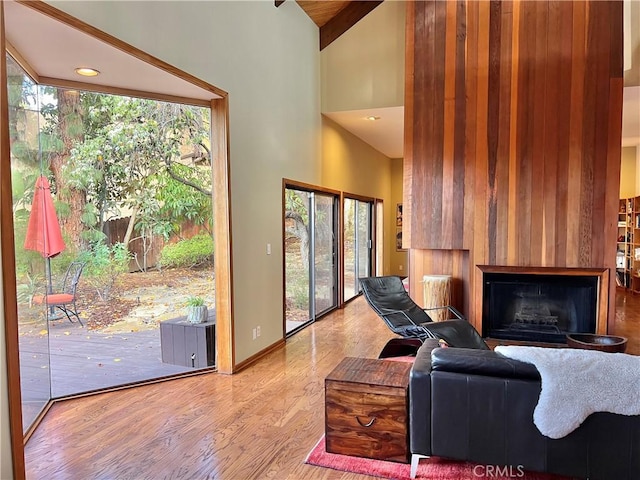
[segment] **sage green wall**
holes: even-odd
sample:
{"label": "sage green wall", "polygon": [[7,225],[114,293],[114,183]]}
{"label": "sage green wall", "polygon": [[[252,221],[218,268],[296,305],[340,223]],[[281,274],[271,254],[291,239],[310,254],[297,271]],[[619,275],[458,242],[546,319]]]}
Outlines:
{"label": "sage green wall", "polygon": [[330,112],[401,106],[404,105],[405,1],[386,1],[381,4],[321,52],[322,85],[322,112]]}
{"label": "sage green wall", "polygon": [[[231,203],[236,362],[240,362],[282,339],[283,322],[282,301],[282,242],[281,223],[282,209],[281,192],[282,178],[289,178],[313,184],[320,184],[320,78],[318,42],[318,28],[294,1],[286,2],[276,9],[273,1],[211,1],[207,2],[173,1],[145,2],[76,1],[49,3],[195,76],[229,92],[230,120]],[[261,336],[253,340],[251,330],[261,325]],[[272,245],[272,255],[266,255],[266,244]]]}

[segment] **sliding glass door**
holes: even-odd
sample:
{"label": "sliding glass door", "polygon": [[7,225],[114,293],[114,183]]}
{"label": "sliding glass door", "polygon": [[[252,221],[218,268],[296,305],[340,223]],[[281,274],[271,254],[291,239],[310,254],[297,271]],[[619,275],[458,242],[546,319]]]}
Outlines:
{"label": "sliding glass door", "polygon": [[298,187],[292,185],[285,188],[284,221],[285,232],[284,253],[285,305],[285,332],[289,334],[314,320],[337,306],[337,215],[338,195],[331,193]]}
{"label": "sliding glass door", "polygon": [[373,201],[344,197],[343,212],[344,217],[343,230],[344,272],[343,295],[344,301],[348,301],[360,293],[359,278],[370,276],[372,271],[373,231]]}

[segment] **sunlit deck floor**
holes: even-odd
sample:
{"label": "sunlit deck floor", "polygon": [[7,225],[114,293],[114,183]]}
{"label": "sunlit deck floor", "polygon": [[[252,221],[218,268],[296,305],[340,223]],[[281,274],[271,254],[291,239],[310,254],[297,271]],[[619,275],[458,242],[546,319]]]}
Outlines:
{"label": "sunlit deck floor", "polygon": [[[75,394],[192,371],[196,369],[162,362],[160,335],[159,328],[143,331],[124,333],[102,333],[90,330],[75,323],[70,323],[66,319],[50,322],[49,336],[36,334],[20,336],[20,345],[23,401],[36,400],[48,397],[48,383],[49,369],[51,376],[51,397],[58,398]],[[47,362],[46,352],[47,340],[50,348],[50,363]]]}

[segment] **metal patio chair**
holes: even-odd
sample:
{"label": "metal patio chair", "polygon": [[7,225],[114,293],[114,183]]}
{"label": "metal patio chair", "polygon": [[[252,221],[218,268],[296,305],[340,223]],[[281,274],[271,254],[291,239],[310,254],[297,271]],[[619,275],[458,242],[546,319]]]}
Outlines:
{"label": "metal patio chair", "polygon": [[76,303],[77,295],[77,287],[85,264],[84,262],[74,261],[69,266],[64,276],[62,286],[60,292],[54,292],[39,296],[34,297],[34,302],[40,304],[44,304],[48,307],[47,315],[50,316],[49,308],[53,311],[54,307],[65,314],[69,321],[73,323],[72,316],[75,316],[80,325],[84,326],[78,314]]}

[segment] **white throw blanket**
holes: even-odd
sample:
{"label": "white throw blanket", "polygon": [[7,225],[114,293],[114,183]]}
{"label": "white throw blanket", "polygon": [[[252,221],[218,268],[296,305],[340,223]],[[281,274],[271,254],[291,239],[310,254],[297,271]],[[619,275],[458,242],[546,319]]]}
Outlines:
{"label": "white throw blanket", "polygon": [[533,417],[534,423],[542,434],[553,439],[564,437],[578,427],[593,412],[608,412],[624,415],[640,415],[640,357],[619,353],[609,353],[591,350],[546,348],[522,346],[497,346],[495,351],[509,358],[532,364],[539,370],[541,378],[541,392]]}

